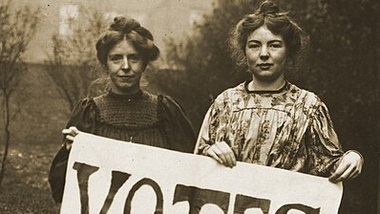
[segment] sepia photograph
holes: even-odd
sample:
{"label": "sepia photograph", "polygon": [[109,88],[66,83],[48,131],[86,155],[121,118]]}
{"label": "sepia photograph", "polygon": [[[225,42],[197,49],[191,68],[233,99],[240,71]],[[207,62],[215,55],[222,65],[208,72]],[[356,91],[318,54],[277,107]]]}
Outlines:
{"label": "sepia photograph", "polygon": [[380,214],[380,9],[379,0],[327,1],[323,0],[123,0],[0,0],[0,214],[120,214],[371,214]]}

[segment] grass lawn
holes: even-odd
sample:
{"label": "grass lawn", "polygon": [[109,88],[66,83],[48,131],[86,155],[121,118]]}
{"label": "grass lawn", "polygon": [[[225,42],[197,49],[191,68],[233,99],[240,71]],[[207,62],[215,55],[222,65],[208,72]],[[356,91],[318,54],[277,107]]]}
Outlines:
{"label": "grass lawn", "polygon": [[14,145],[12,144],[9,152],[8,161],[6,168],[6,173],[0,191],[0,214],[32,214],[36,213],[51,214],[59,213],[59,207],[52,199],[48,182],[48,172],[53,156],[58,149],[60,145],[49,145],[45,146],[37,145]]}

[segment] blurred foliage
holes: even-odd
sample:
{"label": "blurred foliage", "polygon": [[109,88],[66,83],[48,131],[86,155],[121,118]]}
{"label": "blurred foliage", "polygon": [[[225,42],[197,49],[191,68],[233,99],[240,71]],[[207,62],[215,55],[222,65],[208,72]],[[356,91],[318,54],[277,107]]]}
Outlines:
{"label": "blurred foliage", "polygon": [[[290,81],[301,87],[317,93],[327,104],[344,148],[359,150],[367,160],[361,177],[352,182],[348,182],[342,213],[375,213],[377,202],[377,182],[379,161],[380,105],[380,88],[379,84],[380,68],[380,38],[379,34],[380,24],[380,2],[376,0],[329,1],[319,0],[273,0],[300,24],[308,35],[305,51],[293,69],[288,71],[287,76]],[[235,0],[229,1],[219,0],[211,13],[204,16],[204,21],[195,26],[195,32],[180,40],[168,39],[166,56],[169,68],[153,72],[148,75],[148,80],[152,88],[161,92],[172,95],[183,105],[189,114],[197,131],[204,115],[210,104],[210,100],[226,88],[234,86],[243,81],[247,76],[244,68],[239,68],[231,61],[227,41],[229,32],[244,15],[254,11],[262,1]]]}
{"label": "blurred foliage", "polygon": [[[71,26],[70,32],[66,35],[58,34],[53,35],[52,39],[53,43],[53,53],[49,55],[49,59],[47,61],[48,66],[46,70],[57,87],[58,87],[63,98],[68,101],[71,110],[79,99],[92,94],[100,93],[103,89],[104,84],[99,79],[102,75],[102,70],[98,64],[94,48],[98,37],[103,31],[105,28],[105,22],[103,16],[103,14],[97,11],[91,12],[82,7],[81,16],[77,18],[82,21],[72,19],[68,26]],[[94,81],[98,79],[100,81]]]}
{"label": "blurred foliage", "polygon": [[[309,36],[305,55],[297,61],[298,65],[287,73],[289,80],[299,86],[317,93],[327,104],[342,143],[345,149],[357,149],[364,155],[365,161],[363,174],[354,181],[346,182],[341,213],[348,214],[376,213],[379,165],[380,113],[380,88],[379,84],[380,66],[380,32],[380,2],[376,0],[327,1],[323,0],[274,0],[298,22]],[[5,177],[4,194],[0,194],[0,213],[56,213],[57,208],[52,203],[48,186],[46,181],[48,168],[53,155],[57,151],[61,138],[60,131],[67,119],[69,110],[80,97],[96,94],[103,90],[103,82],[94,81],[101,72],[96,62],[94,46],[97,37],[104,26],[101,15],[96,12],[82,11],[81,22],[72,22],[72,33],[66,36],[56,35],[52,38],[54,43],[53,52],[47,61],[47,66],[43,68],[39,65],[29,65],[31,71],[24,73],[23,81],[14,81],[16,92],[10,104],[14,113],[19,109],[21,114],[12,118],[14,122],[10,128],[12,139],[21,148],[11,148],[9,176]],[[203,22],[197,23],[192,32],[180,40],[168,38],[165,59],[168,65],[164,70],[153,64],[145,74],[143,83],[149,90],[170,95],[179,101],[189,115],[197,134],[202,119],[213,98],[228,87],[232,87],[248,78],[246,68],[237,67],[230,57],[227,41],[230,30],[246,13],[251,13],[262,2],[245,0],[217,0],[212,11],[204,16]],[[6,19],[11,15],[3,12],[5,3],[0,3],[0,41],[12,41],[11,36],[29,32],[27,26],[19,27]],[[5,76],[5,64],[0,64],[0,80]],[[25,107],[19,108],[24,96],[28,97]],[[28,16],[26,25],[32,24],[33,16]],[[23,67],[18,67],[11,71],[22,73]],[[23,66],[22,57],[14,65]],[[2,81],[2,85],[9,85],[11,81]],[[24,50],[25,46],[14,46]],[[15,33],[6,33],[10,29]],[[27,43],[29,37],[23,39]]]}
{"label": "blurred foliage", "polygon": [[187,111],[192,119],[195,130],[197,131],[204,114],[215,96],[228,87],[231,87],[244,80],[246,74],[244,70],[235,66],[229,55],[229,51],[227,43],[229,32],[238,20],[252,8],[250,1],[243,0],[241,1],[218,1],[219,6],[214,8],[211,14],[204,16],[204,21],[195,25],[193,34],[188,35],[188,37],[179,41],[170,38],[166,41],[167,47],[166,60],[169,66],[168,69],[156,71],[146,78],[152,87],[171,95],[178,99]]}
{"label": "blurred foliage", "polygon": [[[379,22],[375,22],[379,17],[379,2],[374,0],[337,1],[332,2],[317,0],[300,1],[279,0],[275,2],[285,11],[290,11],[290,15],[301,25],[309,36],[309,43],[300,65],[293,70],[289,71],[288,78],[294,83],[317,93],[328,102],[334,105],[343,101],[358,104],[371,104],[379,102],[380,93],[376,83],[379,79],[379,36],[377,32],[379,28]],[[253,12],[261,2],[245,0],[236,0],[232,1],[218,1],[212,13],[204,15],[204,21],[195,26],[195,32],[180,40],[169,38],[166,42],[168,46],[166,56],[169,68],[152,74],[148,80],[152,86],[179,97],[187,96],[182,99],[185,103],[197,101],[199,105],[205,108],[195,108],[200,111],[198,117],[204,113],[210,96],[214,97],[228,87],[234,86],[246,78],[246,68],[238,68],[230,57],[227,41],[230,31],[245,14]],[[350,105],[343,105],[343,113],[350,115]],[[189,107],[195,105],[189,103]]]}
{"label": "blurred foliage", "polygon": [[26,70],[26,67],[22,55],[26,50],[27,46],[32,38],[35,34],[38,21],[38,10],[34,11],[27,7],[15,10],[11,6],[11,1],[0,2],[0,87],[2,94],[3,102],[10,97],[15,90],[21,87],[19,84],[22,76]]}
{"label": "blurred foliage", "polygon": [[[2,141],[4,145],[0,163],[1,164],[0,175],[0,186],[1,186],[5,173],[8,156],[8,152],[11,141],[11,133],[9,127],[14,115],[20,110],[20,106],[11,106],[11,99],[15,91],[25,89],[20,83],[22,78],[25,73],[26,69],[22,55],[26,50],[28,44],[36,32],[36,28],[38,21],[38,10],[34,11],[27,7],[20,9],[16,9],[11,8],[11,1],[0,2],[0,82],[2,121]],[[20,100],[17,101],[18,105]]]}

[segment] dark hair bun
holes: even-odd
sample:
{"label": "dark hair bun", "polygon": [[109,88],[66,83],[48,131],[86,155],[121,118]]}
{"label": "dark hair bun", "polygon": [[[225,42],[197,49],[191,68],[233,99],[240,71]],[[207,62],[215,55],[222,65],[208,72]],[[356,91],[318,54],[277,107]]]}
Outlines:
{"label": "dark hair bun", "polygon": [[114,18],[114,21],[111,25],[109,29],[115,31],[123,32],[124,33],[128,33],[132,31],[132,30],[136,32],[142,36],[143,38],[148,39],[153,41],[153,37],[149,30],[148,30],[140,25],[140,23],[134,19],[130,18],[127,18],[123,16],[118,16]]}
{"label": "dark hair bun", "polygon": [[274,15],[280,12],[279,8],[278,7],[274,2],[270,1],[264,1],[260,6],[257,12],[259,13],[257,14],[263,14],[267,15],[271,14]]}
{"label": "dark hair bun", "polygon": [[111,23],[110,30],[123,32],[126,33],[127,33],[140,27],[140,23],[134,19],[130,18],[127,18],[123,16],[118,16],[114,18],[114,22],[112,24]]}

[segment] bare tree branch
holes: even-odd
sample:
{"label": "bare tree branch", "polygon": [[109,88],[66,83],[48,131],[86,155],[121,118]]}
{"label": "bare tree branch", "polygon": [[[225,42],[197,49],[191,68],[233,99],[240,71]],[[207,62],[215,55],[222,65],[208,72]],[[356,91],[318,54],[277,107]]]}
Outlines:
{"label": "bare tree branch", "polygon": [[10,100],[13,93],[18,87],[23,73],[26,69],[26,67],[21,56],[25,51],[30,41],[35,34],[38,21],[38,10],[34,11],[27,7],[15,11],[11,11],[10,6],[11,1],[0,3],[0,80],[0,84],[2,103],[3,108],[2,109],[3,124],[4,146],[3,155],[1,159],[0,184],[1,185],[5,172],[7,160],[7,156],[10,143],[10,136],[11,134],[9,129],[10,123],[15,115],[19,112],[19,109],[14,112],[11,117]]}
{"label": "bare tree branch", "polygon": [[74,19],[71,25],[72,34],[68,35],[59,35],[57,34],[52,37],[53,45],[53,53],[49,57],[47,61],[48,66],[46,70],[49,75],[59,90],[61,95],[69,104],[72,109],[77,100],[88,95],[93,82],[100,76],[100,69],[99,69],[94,49],[96,40],[105,26],[102,14],[98,12],[92,13],[86,10],[81,10],[81,20],[89,20],[86,22],[78,22]]}

